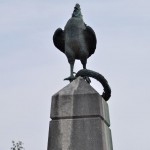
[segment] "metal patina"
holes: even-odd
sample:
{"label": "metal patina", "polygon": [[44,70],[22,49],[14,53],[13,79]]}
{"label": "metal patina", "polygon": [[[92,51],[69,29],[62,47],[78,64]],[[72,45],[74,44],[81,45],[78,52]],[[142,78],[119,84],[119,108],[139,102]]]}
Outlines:
{"label": "metal patina", "polygon": [[[58,28],[55,32],[53,36],[53,40],[54,44],[59,50],[65,54],[67,58],[70,65],[70,76],[64,79],[66,80],[73,81],[77,76],[81,76],[85,78],[86,81],[90,83],[91,82],[89,77],[95,78],[96,79],[103,85],[104,89],[104,91],[103,96],[105,100],[108,100],[110,98],[111,94],[111,90],[106,79],[101,75],[100,74],[93,71],[89,70],[86,69],[87,60],[95,51],[97,42],[96,35],[93,29],[89,26],[84,23],[83,18],[81,11],[80,5],[78,4],[76,4],[73,11],[72,16],[68,21],[63,30],[60,28]],[[74,64],[76,59],[80,60],[83,66],[83,70],[79,71],[75,77],[73,72],[74,68]]]}

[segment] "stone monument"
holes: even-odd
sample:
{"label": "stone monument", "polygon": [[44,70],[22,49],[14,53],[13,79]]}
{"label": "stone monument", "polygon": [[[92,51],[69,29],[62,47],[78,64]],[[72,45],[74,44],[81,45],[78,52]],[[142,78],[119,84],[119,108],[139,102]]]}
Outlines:
{"label": "stone monument", "polygon": [[[86,69],[87,58],[91,56],[94,52],[96,48],[96,37],[94,32],[92,28],[88,26],[83,22],[79,4],[76,4],[74,11],[71,18],[68,22],[66,26],[64,31],[60,28],[55,31],[53,39],[55,46],[64,53],[65,53],[67,57],[70,64],[70,76],[64,80],[69,80],[70,84],[65,87],[52,96],[51,109],[50,118],[52,119],[50,122],[49,129],[48,146],[47,150],[113,150],[110,126],[109,110],[107,101],[108,101],[111,95],[111,90],[106,79],[100,74],[96,72]],[[103,94],[101,96],[90,84],[90,77],[95,78],[101,83],[104,88]],[[73,68],[75,59],[79,59],[83,65],[83,69],[81,70],[74,76],[73,72]]]}

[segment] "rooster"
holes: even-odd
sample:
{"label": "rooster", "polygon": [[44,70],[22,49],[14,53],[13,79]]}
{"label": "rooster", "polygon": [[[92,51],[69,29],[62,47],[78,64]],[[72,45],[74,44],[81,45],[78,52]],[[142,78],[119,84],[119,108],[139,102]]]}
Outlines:
{"label": "rooster", "polygon": [[65,80],[69,80],[70,82],[75,79],[73,70],[74,68],[74,64],[76,59],[80,60],[83,66],[83,69],[86,69],[87,59],[95,52],[97,40],[96,37],[94,30],[89,26],[88,26],[84,23],[83,18],[79,4],[76,4],[73,11],[72,16],[68,21],[64,29],[58,28],[55,32],[53,36],[53,40],[54,44],[59,50],[65,54],[67,58],[70,65],[70,75],[67,79],[66,77]]}

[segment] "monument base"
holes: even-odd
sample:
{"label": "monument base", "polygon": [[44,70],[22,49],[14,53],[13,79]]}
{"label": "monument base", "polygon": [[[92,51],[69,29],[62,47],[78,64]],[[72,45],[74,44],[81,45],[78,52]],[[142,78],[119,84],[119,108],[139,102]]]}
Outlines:
{"label": "monument base", "polygon": [[86,82],[82,78],[78,78],[67,86],[61,90],[52,97],[51,114],[52,119],[50,122],[49,133],[48,146],[48,150],[112,150],[113,148],[112,146],[111,131],[109,128],[110,124],[108,106],[107,102],[103,100],[101,96]]}
{"label": "monument base", "polygon": [[111,132],[108,126],[104,123],[102,119],[97,117],[98,118],[89,118],[71,119],[67,119],[53,120],[50,122],[49,137],[49,141],[48,146],[49,144],[49,150],[112,150]]}

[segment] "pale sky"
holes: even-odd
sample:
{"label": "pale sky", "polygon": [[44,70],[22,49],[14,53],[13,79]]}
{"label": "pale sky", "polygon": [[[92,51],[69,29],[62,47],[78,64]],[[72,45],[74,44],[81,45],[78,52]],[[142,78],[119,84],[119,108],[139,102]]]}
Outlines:
{"label": "pale sky", "polygon": [[[149,142],[150,138],[150,100],[149,96],[150,82],[150,0],[77,0],[54,0],[40,0],[0,0],[0,150],[9,150],[12,145],[11,140],[22,141],[26,150],[46,150],[47,148],[51,96],[68,84],[68,82],[62,80],[69,75],[69,65],[66,56],[54,47],[52,37],[55,30],[59,27],[63,28],[68,20],[71,16],[75,3],[80,3],[85,23],[93,28],[96,33],[98,43],[95,54],[88,59],[87,68],[98,72],[105,76],[109,83],[112,89],[112,96],[108,103],[109,103],[110,114],[113,145],[114,150],[149,150],[150,146]],[[102,86],[92,79],[92,85],[97,91],[102,92]],[[75,68],[76,72],[82,68],[80,62],[76,61]]]}

